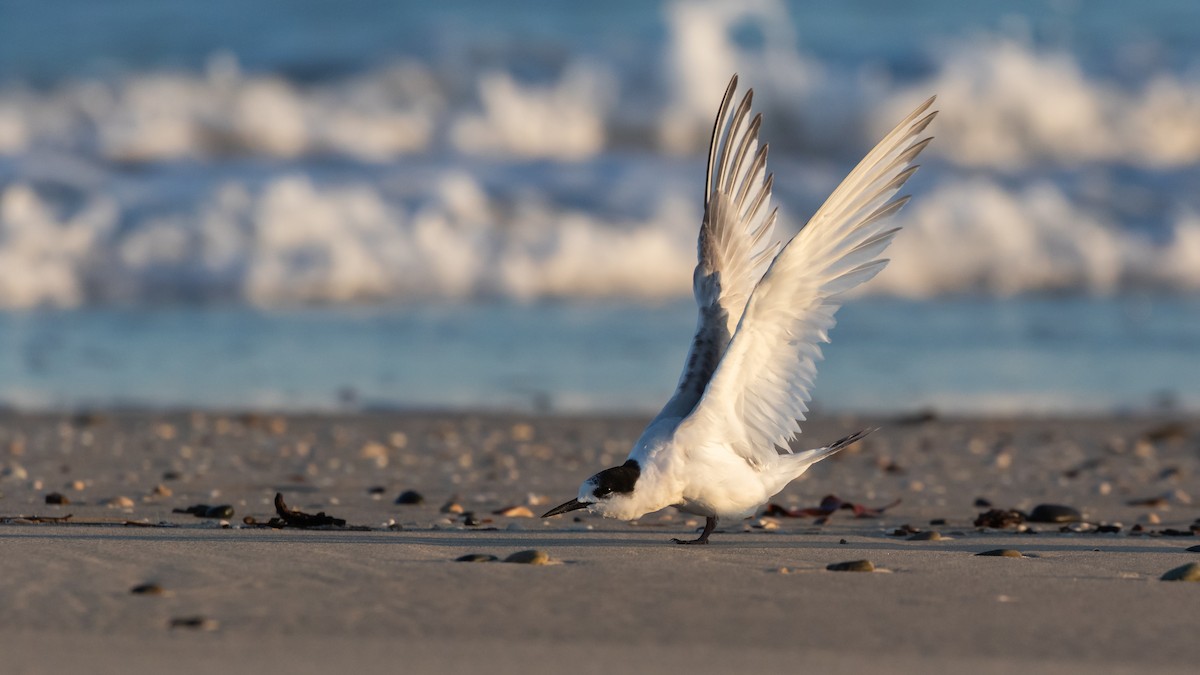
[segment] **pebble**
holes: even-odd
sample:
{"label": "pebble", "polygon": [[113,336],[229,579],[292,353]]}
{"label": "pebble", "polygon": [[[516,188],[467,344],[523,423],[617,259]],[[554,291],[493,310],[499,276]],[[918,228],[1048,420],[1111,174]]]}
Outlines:
{"label": "pebble", "polygon": [[397,497],[395,501],[396,504],[411,505],[415,505],[424,503],[424,498],[420,493],[413,490],[406,490]]}
{"label": "pebble", "polygon": [[534,437],[535,433],[534,427],[527,423],[516,423],[511,429],[511,436],[514,441],[523,442],[531,441]]}
{"label": "pebble", "polygon": [[504,562],[537,565],[545,565],[550,562],[550,558],[548,554],[543,551],[537,550],[527,550],[514,553],[505,558]]}
{"label": "pebble", "polygon": [[856,560],[838,563],[834,563],[827,565],[826,569],[830,571],[872,572],[875,571],[875,567],[871,561],[867,560]]}
{"label": "pebble", "polygon": [[947,538],[937,531],[932,530],[930,531],[925,531],[916,533],[908,537],[907,540],[912,541],[940,541]]}
{"label": "pebble", "polygon": [[165,595],[166,591],[159,585],[155,583],[146,583],[135,586],[129,592],[136,595],[154,595],[158,596]]}
{"label": "pebble", "polygon": [[1163,574],[1160,580],[1169,581],[1190,581],[1195,582],[1200,581],[1200,563],[1193,562],[1173,569]]}
{"label": "pebble", "polygon": [[132,508],[135,506],[135,502],[131,498],[124,496],[117,496],[104,502],[104,505],[111,508]]}
{"label": "pebble", "polygon": [[359,454],[360,458],[365,459],[372,460],[381,468],[387,467],[389,459],[387,446],[375,441],[369,441],[360,450]]}
{"label": "pebble", "polygon": [[1200,545],[1195,545],[1197,546],[1193,546],[1186,549],[1187,551],[1192,552],[1200,553]]}
{"label": "pebble", "polygon": [[1019,551],[1012,549],[994,549],[974,554],[978,556],[1005,557],[1017,558],[1024,557]]}
{"label": "pebble", "polygon": [[1050,523],[1067,523],[1078,522],[1082,520],[1082,514],[1076,509],[1069,506],[1053,504],[1038,504],[1028,516],[1029,522]]}
{"label": "pebble", "polygon": [[87,485],[81,480],[75,480],[68,483],[67,487],[75,491],[83,491]]}
{"label": "pebble", "polygon": [[214,631],[219,627],[219,623],[215,620],[200,616],[192,616],[188,617],[180,617],[172,618],[169,624],[171,628],[182,628],[203,631]]}
{"label": "pebble", "polygon": [[499,557],[490,554],[472,553],[455,558],[457,562],[490,562],[497,561]]}
{"label": "pebble", "polygon": [[160,483],[152,490],[151,494],[155,497],[169,497],[173,495],[173,490],[170,488]]}
{"label": "pebble", "polygon": [[992,508],[992,503],[988,500],[984,498],[976,498],[973,503],[976,508]]}
{"label": "pebble", "polygon": [[533,513],[528,507],[521,505],[517,505],[501,509],[494,512],[495,515],[518,518],[530,518],[535,517]]}
{"label": "pebble", "polygon": [[63,494],[56,492],[52,492],[45,495],[45,503],[48,504],[67,505],[71,503],[71,500]]}
{"label": "pebble", "polygon": [[443,504],[440,510],[441,513],[462,514],[465,510],[461,504],[452,499]]}
{"label": "pebble", "polygon": [[16,481],[24,480],[28,478],[28,474],[25,468],[18,464],[13,464],[3,468],[0,472],[0,479],[6,479]]}

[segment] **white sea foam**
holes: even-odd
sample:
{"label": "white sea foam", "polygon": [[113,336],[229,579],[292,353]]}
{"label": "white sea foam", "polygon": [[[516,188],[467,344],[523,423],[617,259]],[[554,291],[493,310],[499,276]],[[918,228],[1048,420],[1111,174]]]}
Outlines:
{"label": "white sea foam", "polygon": [[1072,203],[1057,186],[1045,181],[1010,191],[987,179],[966,179],[945,181],[914,202],[900,217],[906,228],[889,251],[892,262],[872,285],[871,291],[914,297],[931,297],[943,294],[980,293],[1002,295],[1042,291],[1105,294],[1132,289],[1184,290],[1200,287],[1200,219],[1186,212],[1174,219],[1168,239],[1160,244],[1139,233],[1120,228],[1105,215]]}
{"label": "white sea foam", "polygon": [[455,147],[465,152],[523,157],[545,157],[569,160],[591,157],[605,147],[607,114],[614,104],[615,83],[610,72],[604,67],[575,64],[564,72],[560,82],[550,87],[522,86],[508,72],[490,72],[482,75],[478,84],[482,110],[478,113],[465,112],[456,121],[451,131],[451,138]]}
{"label": "white sea foam", "polygon": [[[254,188],[231,181],[214,189],[194,211],[167,215],[123,213],[112,199],[95,194],[74,211],[58,207],[25,184],[11,185],[0,194],[0,307],[76,306],[93,302],[228,300],[267,306],[319,303],[496,298],[523,301],[554,297],[656,299],[687,296],[694,259],[694,235],[700,215],[691,194],[668,194],[642,219],[607,217],[551,204],[542,195],[501,199],[490,196],[467,174],[450,171],[434,182],[433,197],[414,202],[390,198],[371,184],[320,185],[301,175],[282,175]],[[1010,190],[986,178],[945,181],[931,189],[900,216],[906,228],[890,251],[891,265],[865,292],[920,297],[968,293],[1003,295],[1040,291],[1106,294],[1133,289],[1200,289],[1200,215],[1181,211],[1161,243],[1122,229],[1101,214],[1074,204],[1052,183],[1038,183]]]}
{"label": "white sea foam", "polygon": [[[1200,160],[1200,77],[1154,69],[1128,83],[1088,73],[1075,55],[1008,37],[979,36],[966,42],[931,47],[931,73],[899,82],[872,64],[849,65],[821,61],[799,44],[787,6],[777,0],[744,2],[677,2],[665,8],[667,34],[657,63],[638,64],[655,77],[647,88],[644,72],[622,72],[616,59],[573,57],[550,67],[558,74],[533,85],[497,64],[454,76],[438,63],[409,60],[304,84],[276,74],[244,72],[231,55],[215,54],[204,72],[135,71],[118,78],[70,80],[40,91],[12,83],[0,88],[0,155],[56,148],[117,161],[153,161],[238,154],[284,158],[328,154],[381,162],[415,153],[451,149],[462,153],[575,161],[593,157],[621,143],[642,144],[653,138],[658,150],[694,155],[702,152],[725,78],[735,71],[758,90],[774,149],[847,157],[859,152],[917,101],[937,92],[941,98],[940,141],[930,151],[963,166],[1016,169],[1042,163],[1126,162],[1151,167],[1178,167]],[[748,29],[760,37],[747,47],[735,35]]]}
{"label": "white sea foam", "polygon": [[151,161],[235,153],[288,158],[308,153],[338,153],[369,160],[390,157],[426,148],[443,104],[424,67],[404,64],[330,83],[302,87],[276,75],[245,75],[230,55],[216,55],[205,73],[138,72],[114,81],[85,80],[66,83],[46,92],[11,87],[0,91],[0,153],[14,153],[48,147],[88,154],[115,161]]}
{"label": "white sea foam", "polygon": [[1017,169],[1049,161],[1064,164],[1095,162],[1123,162],[1151,167],[1174,167],[1200,161],[1200,79],[1160,72],[1142,84],[1127,87],[1087,76],[1079,62],[1069,53],[1037,49],[1013,39],[988,38],[947,49],[938,59],[938,71],[929,79],[909,86],[906,93],[896,92],[879,108],[872,125],[881,134],[894,118],[934,92],[939,95],[938,143],[930,150],[959,164],[974,167]]}
{"label": "white sea foam", "polygon": [[551,297],[675,297],[688,293],[698,210],[679,198],[665,198],[654,215],[645,220],[609,220],[578,211],[556,209],[536,198],[505,205],[490,200],[470,176],[451,172],[437,182],[434,198],[417,204],[399,204],[385,199],[375,187],[363,184],[320,186],[300,175],[280,176],[254,191],[234,182],[220,187],[194,212],[129,221],[106,199],[96,196],[76,214],[64,217],[27,185],[12,185],[0,195],[0,307],[76,306],[90,302],[133,302],[223,298],[267,306],[321,303],[487,298],[523,300]]}
{"label": "white sea foam", "polygon": [[[773,158],[796,164],[820,154],[819,170],[846,167],[917,100],[938,92],[942,111],[929,154],[943,166],[921,173],[916,201],[900,216],[909,229],[896,240],[891,267],[864,291],[918,297],[970,292],[1006,295],[1031,291],[1113,293],[1135,288],[1200,289],[1200,218],[1195,197],[1171,192],[1179,182],[1147,180],[1150,207],[1117,209],[1118,197],[1093,198],[1045,173],[1045,164],[1066,172],[1082,165],[1110,176],[1131,164],[1144,173],[1182,171],[1200,160],[1200,81],[1165,70],[1131,86],[1089,73],[1072,55],[1009,38],[985,38],[933,50],[928,74],[896,82],[878,69],[820,61],[798,44],[786,5],[775,0],[742,3],[682,2],[667,5],[667,35],[657,63],[639,63],[635,73],[599,56],[555,58],[535,85],[496,62],[479,71],[449,75],[438,63],[405,61],[310,82],[243,70],[231,56],[216,55],[203,72],[136,71],[114,78],[65,81],[40,89],[14,84],[0,85],[0,307],[76,306],[94,302],[225,300],[263,305],[387,301],[429,298],[686,297],[701,206],[673,172],[645,194],[657,195],[632,208],[573,183],[540,184],[529,158],[550,160],[554,167],[604,167],[592,173],[623,173],[611,183],[644,182],[650,152],[684,153],[702,163],[715,103],[729,73],[740,72],[766,114]],[[398,190],[382,174],[413,163],[435,176]],[[346,176],[319,168],[329,154],[356,160]],[[485,184],[479,165],[510,172],[503,190]],[[268,160],[258,175],[229,158]],[[752,47],[734,37],[748,27],[760,37]],[[192,167],[186,179],[161,178],[182,165]],[[779,197],[805,189],[780,184]],[[127,171],[129,163],[143,163],[144,174]],[[1029,168],[1041,168],[1041,177],[1022,177]]]}
{"label": "white sea foam", "polygon": [[88,300],[84,282],[92,267],[94,251],[103,247],[106,239],[111,236],[115,223],[116,208],[111,201],[102,197],[93,198],[84,208],[70,215],[60,215],[25,184],[8,185],[0,194],[0,307],[24,307],[40,305],[75,306]]}

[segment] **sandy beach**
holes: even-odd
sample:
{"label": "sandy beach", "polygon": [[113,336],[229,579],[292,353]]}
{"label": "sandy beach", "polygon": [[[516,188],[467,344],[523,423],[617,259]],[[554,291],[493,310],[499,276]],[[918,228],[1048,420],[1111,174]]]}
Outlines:
{"label": "sandy beach", "polygon": [[[706,672],[806,670],[821,672],[1191,672],[1200,655],[1193,628],[1200,584],[1159,580],[1169,570],[1200,560],[1196,538],[1200,428],[1169,418],[967,420],[819,418],[806,425],[802,441],[820,444],[864,425],[883,427],[861,444],[815,467],[778,497],[776,515],[721,525],[708,547],[673,547],[668,538],[692,533],[699,521],[668,510],[629,524],[590,517],[529,518],[571,496],[586,475],[620,461],[645,422],[641,418],[392,413],[281,416],[115,412],[68,415],[0,414],[0,647],[7,672],[333,672],[612,672]],[[1078,509],[1081,521],[977,528],[975,520],[990,509],[1017,509],[1029,517],[1040,503]],[[344,519],[347,525],[310,529],[268,527],[278,492],[292,509]],[[831,495],[869,509],[891,506],[877,515],[839,508],[824,520],[798,513]],[[500,562],[525,549],[548,554],[546,566]],[[828,564],[870,560],[875,572],[834,572]],[[177,512],[200,506],[233,508],[225,519]],[[456,562],[466,554],[493,555],[499,562]],[[1019,551],[1022,557],[977,556],[995,548]]]}

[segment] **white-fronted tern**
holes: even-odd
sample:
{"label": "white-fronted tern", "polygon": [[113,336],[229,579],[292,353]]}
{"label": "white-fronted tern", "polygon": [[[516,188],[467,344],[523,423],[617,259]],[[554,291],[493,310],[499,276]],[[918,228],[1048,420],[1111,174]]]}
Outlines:
{"label": "white-fronted tern", "polygon": [[670,506],[707,519],[697,540],[673,540],[682,544],[706,544],[719,518],[746,518],[814,464],[864,437],[864,430],[820,448],[796,452],[789,447],[807,413],[818,360],[844,293],[873,278],[889,261],[880,257],[899,229],[890,220],[909,199],[896,193],[919,167],[912,162],[933,138],[922,135],[938,112],[928,112],[935,99],[925,101],[887,135],[856,166],[797,235],[782,247],[774,233],[777,210],[768,208],[774,176],[766,173],[767,145],[759,145],[761,114],[750,117],[753,89],[734,106],[738,77],[734,75],[726,90],[712,132],[704,196],[706,201],[692,286],[699,308],[698,326],[676,392],[642,434],[623,465],[601,471],[583,482],[577,497],[545,513],[544,518],[584,508],[607,517],[630,520]]}

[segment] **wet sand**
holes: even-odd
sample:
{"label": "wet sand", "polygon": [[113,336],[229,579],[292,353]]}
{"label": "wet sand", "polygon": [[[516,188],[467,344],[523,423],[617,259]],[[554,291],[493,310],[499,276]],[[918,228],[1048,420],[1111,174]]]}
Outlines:
{"label": "wet sand", "polygon": [[[815,507],[827,493],[872,508],[901,500],[878,517],[855,518],[850,509],[836,511],[821,525],[812,517],[771,517],[721,525],[708,547],[673,547],[670,537],[691,535],[699,520],[667,510],[630,524],[587,516],[541,519],[493,513],[516,505],[537,514],[574,495],[578,482],[599,468],[620,462],[646,420],[633,417],[574,418],[444,414],[262,415],[107,413],[66,416],[1,413],[0,426],[0,648],[7,672],[332,672],[696,672],[773,671],[860,672],[1191,672],[1200,657],[1194,630],[1200,583],[1160,581],[1163,572],[1200,559],[1193,530],[1200,507],[1200,424],[1169,418],[1006,420],[821,418],[805,425],[804,445],[820,444],[867,425],[884,427],[859,445],[818,465],[775,500],[786,509]],[[989,508],[1031,510],[1047,502],[1081,510],[1083,523],[1026,523],[1027,530],[978,528],[973,521]],[[308,530],[246,526],[272,518],[276,491],[295,509],[346,519],[348,527]],[[553,565],[454,562],[465,553],[505,556],[529,548],[548,553]],[[172,511],[199,505],[234,507],[226,521]],[[828,564],[863,559],[873,561],[876,572],[832,572]],[[1021,558],[975,556],[999,547],[1022,552]],[[421,493],[423,504],[394,504],[407,489]],[[942,539],[912,540],[912,532],[938,531]],[[131,594],[142,584],[156,584],[162,594]],[[69,504],[46,504],[49,493],[59,493]]]}

